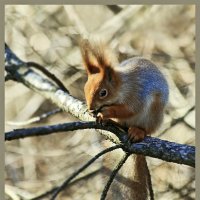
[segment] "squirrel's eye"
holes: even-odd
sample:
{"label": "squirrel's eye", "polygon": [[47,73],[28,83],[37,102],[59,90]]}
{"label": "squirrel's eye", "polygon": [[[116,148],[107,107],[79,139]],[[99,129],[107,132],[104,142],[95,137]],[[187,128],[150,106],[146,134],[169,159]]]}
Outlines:
{"label": "squirrel's eye", "polygon": [[106,97],[108,92],[107,91],[106,89],[101,89],[99,93],[99,97],[102,98]]}

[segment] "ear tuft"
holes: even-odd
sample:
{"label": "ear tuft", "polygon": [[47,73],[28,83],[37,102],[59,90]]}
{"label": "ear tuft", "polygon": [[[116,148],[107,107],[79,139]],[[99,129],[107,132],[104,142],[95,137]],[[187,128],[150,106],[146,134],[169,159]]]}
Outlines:
{"label": "ear tuft", "polygon": [[88,75],[98,73],[100,72],[100,70],[98,66],[98,63],[95,57],[92,52],[93,52],[92,46],[91,46],[90,42],[86,39],[82,39],[79,43],[80,48],[82,57],[83,63],[88,74]]}
{"label": "ear tuft", "polygon": [[111,66],[116,62],[113,62],[114,58],[114,56],[108,51],[108,47],[102,42],[88,42],[90,41],[86,39],[82,39],[80,42],[80,48],[83,61],[85,67],[88,74],[88,75],[97,73],[102,72],[104,73],[107,69],[108,68],[112,68]]}

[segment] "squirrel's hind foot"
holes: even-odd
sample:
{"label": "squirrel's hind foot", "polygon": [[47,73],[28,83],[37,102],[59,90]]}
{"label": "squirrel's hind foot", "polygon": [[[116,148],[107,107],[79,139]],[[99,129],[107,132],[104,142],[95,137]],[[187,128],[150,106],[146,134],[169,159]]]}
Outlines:
{"label": "squirrel's hind foot", "polygon": [[147,134],[146,131],[140,128],[136,127],[130,127],[128,130],[128,136],[131,141],[135,142],[139,142],[143,140]]}

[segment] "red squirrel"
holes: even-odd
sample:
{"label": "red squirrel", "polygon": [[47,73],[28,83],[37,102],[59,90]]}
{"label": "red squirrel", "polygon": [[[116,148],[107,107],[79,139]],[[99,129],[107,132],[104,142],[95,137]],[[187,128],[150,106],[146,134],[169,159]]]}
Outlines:
{"label": "red squirrel", "polygon": [[[119,63],[116,61],[115,57],[103,43],[91,42],[87,40],[83,40],[81,43],[81,52],[84,66],[88,75],[88,79],[85,85],[84,89],[86,101],[89,111],[96,114],[97,121],[103,122],[110,119],[128,128],[128,135],[131,140],[136,142],[143,140],[146,135],[149,135],[156,131],[163,119],[164,110],[168,100],[169,90],[167,82],[165,78],[156,65],[149,60],[141,57],[134,57]],[[148,178],[149,174],[147,164],[144,156],[140,155],[135,155],[134,159],[128,162],[130,163],[125,170],[131,170],[129,165],[134,165],[133,169],[135,173],[128,173],[134,177],[129,177],[133,182],[132,186],[128,188],[126,183],[122,186],[123,183],[116,185],[112,195],[111,194],[110,199],[123,199],[146,200],[148,194],[147,190],[148,186]],[[114,191],[118,193],[118,196],[114,195]],[[124,170],[124,174],[128,174]]]}

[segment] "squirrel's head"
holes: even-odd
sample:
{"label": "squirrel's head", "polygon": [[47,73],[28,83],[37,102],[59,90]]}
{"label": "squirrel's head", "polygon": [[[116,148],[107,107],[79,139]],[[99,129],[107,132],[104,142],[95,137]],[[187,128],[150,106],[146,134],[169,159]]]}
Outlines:
{"label": "squirrel's head", "polygon": [[88,79],[86,83],[84,88],[85,96],[88,108],[91,111],[96,111],[100,109],[104,106],[110,105],[116,102],[117,98],[117,91],[119,87],[120,83],[120,81],[119,77],[113,67],[115,63],[115,62],[111,54],[105,45],[101,43],[91,43],[87,40],[83,40],[81,44],[81,52],[83,60],[83,64],[84,64],[88,77]]}

